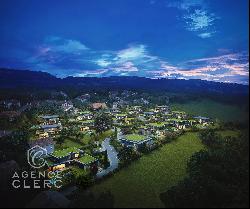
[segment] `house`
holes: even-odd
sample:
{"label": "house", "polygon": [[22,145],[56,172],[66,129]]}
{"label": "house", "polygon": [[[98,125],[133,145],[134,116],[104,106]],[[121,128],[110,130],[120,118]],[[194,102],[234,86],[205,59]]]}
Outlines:
{"label": "house", "polygon": [[149,145],[153,140],[151,137],[137,134],[130,134],[122,136],[119,140],[123,146],[135,148],[133,149],[137,150],[141,148],[141,147],[145,145]]}
{"label": "house", "polygon": [[142,126],[138,128],[138,133],[142,135],[148,135],[152,134],[152,133],[151,129],[147,126]]}
{"label": "house", "polygon": [[84,153],[83,151],[75,147],[71,147],[69,148],[63,149],[61,150],[57,150],[50,154],[47,160],[46,159],[47,165],[49,170],[53,171],[58,170],[62,170],[69,166],[73,164],[73,160],[83,155]]}
{"label": "house", "polygon": [[90,130],[90,127],[88,126],[79,126],[80,131],[85,132]]}
{"label": "house", "polygon": [[176,126],[177,129],[182,130],[186,129],[186,124],[181,122],[179,123],[177,123]]}
{"label": "house", "polygon": [[90,94],[84,94],[82,95],[77,97],[76,99],[82,102],[86,102],[89,101],[90,97],[91,98]]}
{"label": "house", "polygon": [[49,137],[49,133],[48,132],[44,132],[42,129],[38,129],[36,132],[36,134],[38,137],[39,138],[48,138]]}
{"label": "house", "polygon": [[78,117],[77,115],[77,120],[89,120],[93,119],[94,115],[89,111],[83,111],[85,112],[80,112]]}
{"label": "house", "polygon": [[149,123],[148,125],[151,129],[152,130],[156,131],[157,130],[161,130],[165,129],[166,125],[164,122],[155,122],[153,123]]}
{"label": "house", "polygon": [[97,110],[102,109],[106,109],[107,107],[108,106],[104,103],[92,103],[91,106],[92,109]]}
{"label": "house", "polygon": [[64,111],[67,112],[72,109],[74,108],[72,107],[74,107],[72,102],[68,101],[70,102],[65,101],[61,106]]}
{"label": "house", "polygon": [[71,147],[69,148],[64,149],[60,150],[57,150],[51,154],[50,155],[52,160],[54,160],[58,162],[63,162],[77,158],[83,154],[85,153],[81,150],[75,147]]}
{"label": "house", "polygon": [[193,118],[199,122],[199,123],[205,125],[209,125],[207,124],[211,121],[210,118],[199,116]]}
{"label": "house", "polygon": [[91,156],[87,154],[83,151],[75,147],[71,147],[62,150],[58,150],[54,152],[51,154],[50,155],[47,161],[47,165],[49,170],[53,171],[58,170],[62,170],[72,165],[76,165],[81,168],[86,169],[90,168],[91,166],[95,164],[96,165],[98,164],[98,160]]}
{"label": "house", "polygon": [[155,133],[156,137],[159,137],[160,138],[165,136],[166,130],[157,130]]}
{"label": "house", "polygon": [[82,126],[88,126],[91,130],[91,127],[95,126],[94,125],[95,120],[94,122],[94,120],[84,120],[86,121],[82,121]]}
{"label": "house", "polygon": [[183,111],[172,111],[172,116],[179,119],[183,119],[187,117],[187,114]]}
{"label": "house", "polygon": [[127,118],[127,114],[126,114],[120,113],[122,114],[116,114],[115,117],[117,120],[122,120]]}
{"label": "house", "polygon": [[142,107],[140,106],[133,106],[132,109],[137,112],[140,113],[138,112],[142,112]]}
{"label": "house", "polygon": [[43,115],[45,116],[40,116],[43,120],[43,125],[48,125],[59,124],[60,123],[59,116],[57,115]]}
{"label": "house", "polygon": [[51,125],[44,125],[40,126],[41,129],[43,133],[48,133],[49,136],[53,136],[61,131],[61,127],[62,129],[61,125],[57,124],[53,124]]}
{"label": "house", "polygon": [[125,123],[129,125],[133,124],[133,123],[135,120],[135,118],[131,117],[126,117],[125,119]]}
{"label": "house", "polygon": [[77,165],[81,168],[85,169],[89,169],[91,166],[96,165],[97,167],[98,163],[98,160],[90,155],[86,154],[85,154],[80,157],[74,160],[76,164]]}
{"label": "house", "polygon": [[156,112],[165,113],[169,113],[170,109],[169,106],[165,105],[161,105],[163,106],[156,106],[155,111]]}

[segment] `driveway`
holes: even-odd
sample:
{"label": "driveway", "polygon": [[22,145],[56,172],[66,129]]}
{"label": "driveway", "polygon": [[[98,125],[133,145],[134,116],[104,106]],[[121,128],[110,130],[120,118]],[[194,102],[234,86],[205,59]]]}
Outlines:
{"label": "driveway", "polygon": [[103,169],[103,170],[97,173],[96,177],[99,178],[100,178],[108,174],[118,168],[118,165],[119,161],[117,156],[118,154],[114,147],[111,145],[110,144],[110,140],[112,139],[109,138],[105,139],[102,143],[102,148],[103,150],[107,150],[108,159],[110,163],[110,165],[107,169]]}

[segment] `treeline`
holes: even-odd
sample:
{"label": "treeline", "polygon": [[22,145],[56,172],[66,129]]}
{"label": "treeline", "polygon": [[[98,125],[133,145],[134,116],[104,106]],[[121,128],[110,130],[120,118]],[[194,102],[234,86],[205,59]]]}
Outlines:
{"label": "treeline", "polygon": [[200,133],[200,139],[207,147],[207,149],[194,154],[188,163],[187,169],[188,171],[188,177],[181,181],[178,185],[173,187],[168,191],[161,194],[160,198],[166,207],[196,208],[203,207],[201,208],[230,207],[235,207],[239,208],[244,207],[249,207],[249,134],[246,132],[242,133],[239,137],[223,137],[215,132],[210,130],[206,130]]}

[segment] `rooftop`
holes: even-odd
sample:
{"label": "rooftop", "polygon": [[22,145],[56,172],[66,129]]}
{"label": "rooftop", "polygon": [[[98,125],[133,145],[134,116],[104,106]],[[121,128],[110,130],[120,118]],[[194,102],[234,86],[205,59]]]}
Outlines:
{"label": "rooftop", "polygon": [[71,153],[79,153],[81,150],[75,147],[71,147],[69,148],[68,148],[60,150],[56,150],[52,155],[56,157],[60,157],[59,158],[67,156]]}
{"label": "rooftop", "polygon": [[41,128],[44,129],[57,128],[61,126],[57,124],[53,124],[51,125],[41,125]]}
{"label": "rooftop", "polygon": [[46,119],[52,119],[59,118],[59,115],[44,115],[46,116],[41,116],[41,118]]}
{"label": "rooftop", "polygon": [[197,119],[208,120],[210,118],[206,117],[198,116],[193,118]]}
{"label": "rooftop", "polygon": [[77,159],[80,163],[84,164],[88,164],[95,161],[96,159],[93,157],[87,154],[85,154],[85,155],[81,157],[78,159]]}
{"label": "rooftop", "polygon": [[136,134],[128,134],[130,135],[125,135],[125,139],[129,140],[130,141],[142,141],[146,139],[146,137],[142,135]]}

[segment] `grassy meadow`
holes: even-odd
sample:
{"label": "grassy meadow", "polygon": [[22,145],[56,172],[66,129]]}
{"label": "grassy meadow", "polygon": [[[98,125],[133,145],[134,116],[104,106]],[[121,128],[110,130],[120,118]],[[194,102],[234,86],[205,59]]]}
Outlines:
{"label": "grassy meadow", "polygon": [[206,99],[202,99],[204,100],[190,101],[192,102],[182,103],[175,103],[171,105],[172,109],[175,110],[181,110],[193,115],[198,115],[203,116],[210,117],[214,119],[218,119],[225,122],[232,121],[243,121],[247,120],[248,114],[246,108],[243,108],[239,106],[235,105],[220,103],[212,100]]}
{"label": "grassy meadow", "polygon": [[142,157],[142,158],[137,161],[132,163],[129,167],[123,169],[113,176],[94,186],[90,189],[96,194],[108,190],[114,195],[115,201],[115,207],[161,207],[163,206],[159,198],[160,193],[175,185],[186,176],[186,164],[190,157],[196,152],[204,148],[197,136],[197,133],[187,133],[175,141],[162,147],[162,148]]}

